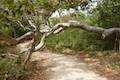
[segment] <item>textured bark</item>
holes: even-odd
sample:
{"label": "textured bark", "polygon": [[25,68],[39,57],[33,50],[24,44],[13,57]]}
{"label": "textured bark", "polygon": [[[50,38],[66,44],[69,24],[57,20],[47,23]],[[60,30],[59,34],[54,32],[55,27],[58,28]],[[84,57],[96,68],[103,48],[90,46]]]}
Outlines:
{"label": "textured bark", "polygon": [[70,28],[76,28],[84,30],[88,32],[99,33],[97,34],[102,34],[103,38],[104,38],[111,35],[111,34],[115,33],[119,34],[118,36],[120,36],[120,29],[120,28],[112,28],[106,29],[98,27],[90,26],[82,24],[80,22],[72,20],[65,23],[59,23],[52,27],[51,26],[51,31],[47,32],[44,32],[40,42],[36,47],[37,40],[38,30],[39,32],[38,27],[36,27],[30,20],[28,21],[31,26],[32,28],[33,26],[33,31],[31,32],[29,32],[18,38],[16,40],[6,35],[1,32],[0,33],[0,40],[4,39],[3,40],[7,38],[7,41],[11,43],[14,43],[15,44],[20,42],[28,37],[32,36],[33,38],[33,42],[31,48],[28,53],[27,58],[25,60],[24,64],[26,64],[29,60],[33,52],[42,48],[45,42],[45,38],[53,34],[56,34],[60,32],[65,29]]}
{"label": "textured bark", "polygon": [[120,52],[120,38],[119,40],[119,54]]}
{"label": "textured bark", "polygon": [[[72,20],[69,21],[65,23],[59,23],[52,27],[51,26],[52,30],[52,31],[46,33],[46,36],[48,36],[52,34],[52,33],[56,34],[67,28],[72,28],[70,27],[77,28],[90,32],[99,33],[97,34],[102,34],[103,38],[104,38],[114,33],[120,33],[120,28],[112,28],[106,29],[98,27],[86,25],[80,23],[80,22]],[[29,38],[34,36],[33,35],[34,33],[33,32],[29,32],[18,38],[16,38],[16,40],[7,36],[0,32],[0,34],[3,34],[1,36],[4,36],[9,38],[9,40],[8,41],[12,43],[14,42],[14,43],[18,42],[16,43],[23,42],[21,41]],[[34,32],[36,29],[36,26],[29,20],[28,19],[29,24],[34,28]],[[39,46],[42,44],[44,43],[40,43]],[[0,37],[1,40],[2,37]],[[38,47],[37,45],[36,49]],[[42,40],[41,42],[43,42]]]}
{"label": "textured bark", "polygon": [[[44,32],[45,36],[44,34],[43,36],[40,43],[36,48],[35,50],[39,50],[44,44],[45,37],[47,37],[52,34],[56,34],[60,32],[65,29],[69,28],[73,27],[71,28],[76,28],[81,29],[85,31],[90,32],[101,34],[102,34],[103,39],[108,36],[109,36],[114,33],[120,34],[120,28],[112,28],[106,29],[94,26],[85,25],[80,23],[81,22],[75,21],[69,21],[65,23],[59,23],[52,27],[52,31],[45,33]],[[119,34],[118,36],[120,36]]]}
{"label": "textured bark", "polygon": [[[71,28],[69,27],[77,28],[90,32],[99,33],[97,34],[102,34],[103,38],[104,38],[111,35],[111,34],[116,33],[120,33],[120,28],[112,28],[106,29],[98,27],[86,25],[79,23],[81,22],[75,21],[71,20],[73,21],[69,21],[65,23],[59,23],[54,26],[53,27],[53,31],[57,30],[57,29],[61,27],[64,28],[60,30],[60,31],[65,29],[66,28]],[[120,36],[120,35],[119,34],[119,36]]]}

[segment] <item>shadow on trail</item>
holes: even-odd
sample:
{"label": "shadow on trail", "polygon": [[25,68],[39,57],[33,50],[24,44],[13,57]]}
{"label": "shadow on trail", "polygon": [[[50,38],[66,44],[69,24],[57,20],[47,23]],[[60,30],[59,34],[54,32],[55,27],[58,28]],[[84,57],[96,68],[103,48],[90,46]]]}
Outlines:
{"label": "shadow on trail", "polygon": [[[34,52],[32,56],[31,61],[37,61],[37,68],[40,68],[44,70],[45,71],[40,70],[37,70],[37,72],[40,74],[35,75],[32,77],[34,79],[28,79],[30,80],[107,80],[106,78],[101,76],[88,68],[87,64],[81,61],[81,62],[74,58],[66,56],[62,54],[58,54],[47,52]],[[41,71],[46,75],[38,75],[41,74]],[[38,79],[42,77],[44,79]],[[36,78],[37,76],[37,79]]]}
{"label": "shadow on trail", "polygon": [[[28,75],[26,80],[108,80],[107,78],[103,77],[96,73],[92,70],[90,70],[88,66],[85,62],[78,60],[77,59],[77,58],[70,57],[63,54],[60,54],[48,52],[44,52],[36,51],[38,52],[34,52],[31,57],[31,63],[27,66],[29,66],[28,69],[30,73],[30,75]],[[32,42],[27,42],[25,43],[19,44],[18,47],[22,52],[27,51],[28,48],[26,46],[30,43]]]}

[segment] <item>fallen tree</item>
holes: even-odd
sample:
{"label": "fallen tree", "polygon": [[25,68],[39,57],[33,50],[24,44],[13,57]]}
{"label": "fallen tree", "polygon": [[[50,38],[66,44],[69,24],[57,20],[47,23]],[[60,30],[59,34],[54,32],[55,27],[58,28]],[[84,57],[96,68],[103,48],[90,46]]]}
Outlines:
{"label": "fallen tree", "polygon": [[120,31],[120,28],[112,28],[106,29],[99,27],[92,26],[86,25],[83,24],[78,21],[70,20],[72,21],[68,21],[67,23],[60,23],[56,24],[53,28],[53,32],[54,31],[59,28],[60,28],[60,27],[64,29],[72,27],[74,28],[78,28],[89,32],[94,32],[95,33],[102,34],[103,38],[107,37],[108,36],[109,36],[114,33],[118,33],[119,35]]}
{"label": "fallen tree", "polygon": [[31,37],[33,38],[33,42],[30,50],[29,50],[27,58],[25,60],[25,65],[30,58],[33,52],[41,49],[43,46],[45,42],[45,38],[53,34],[56,34],[68,28],[76,28],[84,30],[84,31],[96,33],[102,35],[102,37],[103,39],[115,33],[116,34],[119,36],[118,38],[119,42],[119,51],[120,49],[120,40],[119,40],[120,38],[120,28],[113,28],[105,29],[100,27],[85,25],[81,23],[78,21],[71,20],[65,23],[58,23],[55,25],[51,27],[51,25],[50,28],[51,28],[50,31],[45,32],[43,31],[41,32],[43,35],[41,39],[39,44],[38,45],[36,44],[37,42],[38,31],[40,31],[38,27],[33,24],[32,21],[28,20],[30,21],[28,21],[32,28],[33,26],[34,30],[31,31],[18,38],[14,39],[6,35],[3,35],[3,33],[0,33],[2,36],[3,37],[8,37],[9,41],[12,43],[16,43],[23,42],[21,41],[27,38],[27,37]]}
{"label": "fallen tree", "polygon": [[67,29],[68,28],[76,28],[84,30],[88,32],[98,33],[98,34],[102,35],[102,37],[103,39],[115,33],[115,34],[119,34],[120,37],[120,28],[112,28],[106,29],[99,27],[91,26],[82,24],[78,21],[72,21],[74,20],[70,21],[69,21],[65,23],[59,23],[52,27],[52,31],[51,31],[44,33],[43,32],[43,36],[40,43],[36,46],[35,50],[39,50],[41,47],[45,42],[44,43],[45,37],[47,37],[52,34],[56,34],[62,31],[63,30]]}

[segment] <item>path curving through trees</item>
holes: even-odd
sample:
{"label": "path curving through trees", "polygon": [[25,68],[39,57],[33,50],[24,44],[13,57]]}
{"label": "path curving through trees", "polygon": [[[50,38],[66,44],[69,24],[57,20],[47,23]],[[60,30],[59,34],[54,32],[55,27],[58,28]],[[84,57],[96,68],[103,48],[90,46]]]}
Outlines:
{"label": "path curving through trees", "polygon": [[[37,65],[36,69],[33,71],[32,69],[30,70],[32,74],[30,77],[29,75],[27,80],[108,80],[108,79],[104,77],[99,75],[99,74],[94,71],[90,69],[86,63],[77,59],[78,58],[68,56],[63,54],[56,53],[41,51],[37,51],[33,53],[30,60],[32,62],[38,62],[34,65],[32,65],[32,67]],[[22,52],[26,51],[28,47],[31,45],[28,44],[32,42],[30,41],[23,43],[18,45],[18,46],[21,50]],[[41,73],[41,69],[43,69],[42,71]],[[25,46],[29,46],[27,47]]]}

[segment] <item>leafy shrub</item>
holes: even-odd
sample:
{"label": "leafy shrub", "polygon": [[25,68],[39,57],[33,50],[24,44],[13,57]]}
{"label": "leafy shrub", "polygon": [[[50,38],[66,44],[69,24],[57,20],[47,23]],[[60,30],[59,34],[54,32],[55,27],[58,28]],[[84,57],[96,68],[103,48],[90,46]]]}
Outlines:
{"label": "leafy shrub", "polygon": [[0,45],[0,80],[20,80],[21,79],[22,80],[23,76],[24,78],[25,71],[24,66],[21,65],[22,59],[23,58],[19,55],[20,56],[15,56],[15,54],[8,53],[7,50],[6,46],[4,46]]}
{"label": "leafy shrub", "polygon": [[[103,40],[101,35],[97,34],[84,31],[79,29],[73,28],[65,30],[64,31],[56,35],[53,35],[48,38],[46,42],[47,42],[47,47],[50,49],[58,51],[61,51],[67,48],[77,51],[84,51],[82,50],[89,51],[94,51],[98,50],[96,51],[112,50],[114,49],[114,37],[116,36],[112,35]],[[87,24],[93,26],[98,26],[98,21],[97,16],[85,16],[85,15],[80,13],[76,14],[73,13],[72,15],[65,16],[61,18],[60,17],[61,21],[65,22],[67,21],[71,19],[74,20],[74,19],[79,21],[84,24]],[[59,22],[61,22],[57,19],[53,19],[51,21],[53,20],[54,25],[55,24]],[[112,39],[112,43],[111,41]]]}
{"label": "leafy shrub", "polygon": [[103,48],[102,44],[101,43],[100,37],[101,39],[101,37],[96,34],[86,32],[79,29],[73,28],[69,29],[68,29],[56,35],[53,35],[48,38],[46,42],[47,42],[46,44],[48,48],[54,50],[58,51],[62,51],[67,48],[77,51],[81,51],[85,50],[89,51],[88,50],[96,51],[94,50],[102,50]]}
{"label": "leafy shrub", "polygon": [[11,56],[7,56],[4,58],[0,58],[0,80],[15,80],[22,79],[24,74],[25,74],[24,68],[20,63],[20,61],[21,63],[20,58],[14,58]]}

